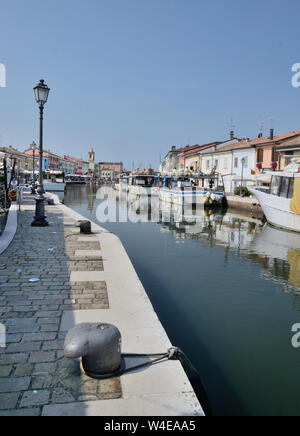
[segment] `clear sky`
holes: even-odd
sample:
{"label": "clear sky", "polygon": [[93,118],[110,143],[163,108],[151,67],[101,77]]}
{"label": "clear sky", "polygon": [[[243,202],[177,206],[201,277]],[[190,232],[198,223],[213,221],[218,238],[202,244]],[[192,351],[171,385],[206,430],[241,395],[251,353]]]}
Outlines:
{"label": "clear sky", "polygon": [[276,133],[300,128],[300,89],[291,87],[292,65],[300,61],[300,4],[299,0],[47,0],[0,0],[0,62],[7,67],[7,88],[0,88],[0,143],[25,149],[33,140],[38,140],[38,110],[32,88],[43,77],[52,90],[45,111],[45,146],[61,154],[69,154],[86,158],[89,147],[93,144],[97,161],[123,161],[130,170],[133,163],[156,166],[172,145],[185,145],[227,139],[231,117],[237,134],[241,137],[257,137],[259,120],[264,121],[264,134],[269,131],[271,117]]}

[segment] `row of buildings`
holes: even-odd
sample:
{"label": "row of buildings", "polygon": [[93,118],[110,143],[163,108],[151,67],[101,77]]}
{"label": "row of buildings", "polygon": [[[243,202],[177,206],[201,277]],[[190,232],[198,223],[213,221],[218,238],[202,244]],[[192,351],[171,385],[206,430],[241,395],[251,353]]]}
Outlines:
{"label": "row of buildings", "polygon": [[[95,153],[92,147],[88,154],[88,159],[86,160],[66,155],[62,156],[55,154],[49,150],[43,152],[42,168],[45,173],[53,173],[60,172],[66,175],[88,175],[93,178],[108,179],[113,179],[123,172],[123,166],[122,162],[101,162],[97,163],[95,159]],[[3,159],[6,158],[8,165],[12,167],[14,161],[15,163],[15,171],[21,174],[32,173],[34,168],[38,172],[39,164],[39,150],[36,144],[34,143],[22,152],[11,146],[9,147],[0,147],[0,170],[3,165]]]}
{"label": "row of buildings", "polygon": [[207,174],[218,173],[223,182],[227,192],[233,192],[235,187],[243,183],[246,186],[256,180],[265,176],[266,180],[272,171],[283,170],[290,162],[292,158],[299,158],[300,163],[300,130],[295,130],[284,134],[274,135],[274,131],[272,128],[269,135],[264,137],[260,133],[257,138],[236,138],[232,130],[229,139],[223,142],[217,141],[206,144],[190,146],[179,148],[173,147],[168,153],[160,166],[160,171],[164,173],[177,172],[191,172]]}

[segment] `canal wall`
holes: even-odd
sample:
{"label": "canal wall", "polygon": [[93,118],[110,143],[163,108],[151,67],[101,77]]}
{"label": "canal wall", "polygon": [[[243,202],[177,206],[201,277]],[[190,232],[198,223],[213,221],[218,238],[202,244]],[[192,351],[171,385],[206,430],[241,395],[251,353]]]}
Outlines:
{"label": "canal wall", "polygon": [[[103,263],[103,271],[72,271],[70,281],[74,283],[100,281],[106,283],[109,304],[109,308],[103,309],[92,308],[88,310],[67,310],[63,312],[60,330],[62,335],[77,324],[88,322],[105,322],[113,324],[118,327],[122,335],[122,352],[127,353],[165,353],[172,345],[156,313],[130,260],[126,251],[118,237],[95,223],[92,223],[93,239],[99,241]],[[46,405],[43,410],[43,416],[97,416],[203,416],[204,412],[179,361],[168,360],[141,370],[121,376],[122,398],[97,401],[75,402],[62,404]],[[55,206],[65,215],[65,222],[87,219],[64,205],[60,204],[58,196],[54,194],[46,194],[56,202]],[[82,241],[81,255],[85,252],[85,256],[89,255],[88,251],[84,249],[84,237],[77,239]],[[137,364],[136,358],[130,360],[129,366]]]}
{"label": "canal wall", "polygon": [[252,197],[227,196],[227,202],[228,206],[230,209],[234,209],[240,211],[246,211],[252,215],[263,218],[264,214],[261,207],[256,198]]}

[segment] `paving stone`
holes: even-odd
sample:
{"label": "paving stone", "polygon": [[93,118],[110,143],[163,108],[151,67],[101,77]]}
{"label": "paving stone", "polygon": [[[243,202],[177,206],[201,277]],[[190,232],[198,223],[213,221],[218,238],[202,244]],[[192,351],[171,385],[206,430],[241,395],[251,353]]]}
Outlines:
{"label": "paving stone", "polygon": [[18,353],[14,354],[6,354],[0,355],[0,365],[12,364],[19,363],[25,363],[28,359],[29,354],[23,353]]}
{"label": "paving stone", "polygon": [[14,376],[17,377],[23,377],[30,376],[32,372],[33,369],[33,365],[31,364],[18,364],[14,372]]}
{"label": "paving stone", "polygon": [[36,364],[34,369],[33,371],[33,375],[53,374],[56,372],[57,364],[56,362],[52,363],[46,362],[48,363],[44,363]]}
{"label": "paving stone", "polygon": [[41,412],[41,408],[28,408],[24,409],[19,409],[4,411],[0,411],[0,417],[36,417],[41,416],[42,410]]}
{"label": "paving stone", "polygon": [[62,341],[45,341],[43,344],[43,350],[47,351],[56,350],[62,350],[64,346],[64,342]]}
{"label": "paving stone", "polygon": [[10,393],[0,394],[0,410],[4,410],[13,409],[17,406],[17,404],[19,397],[20,394],[16,392],[17,393]]}
{"label": "paving stone", "polygon": [[16,343],[10,344],[7,348],[7,352],[26,352],[37,351],[41,349],[42,342],[22,342],[20,343]]}
{"label": "paving stone", "polygon": [[20,405],[21,408],[29,407],[34,406],[40,406],[45,405],[49,403],[50,395],[50,391],[48,390],[42,390],[38,391],[31,391],[25,392],[23,393]]}
{"label": "paving stone", "polygon": [[0,378],[8,377],[12,371],[12,365],[1,365],[0,368]]}
{"label": "paving stone", "polygon": [[33,390],[40,389],[48,389],[54,386],[54,378],[53,376],[48,374],[49,375],[44,375],[34,376],[32,380],[31,387],[31,389],[35,389]]}
{"label": "paving stone", "polygon": [[57,404],[61,403],[62,404],[67,403],[74,402],[78,399],[74,396],[73,396],[71,392],[62,388],[56,388],[58,389],[54,389],[52,396],[52,403],[57,403]]}
{"label": "paving stone", "polygon": [[45,332],[43,333],[38,333],[28,334],[24,334],[23,339],[22,337],[22,342],[33,342],[46,341],[50,341],[55,339],[57,335],[54,333],[50,332],[50,333]]}
{"label": "paving stone", "polygon": [[55,361],[56,357],[54,352],[33,352],[35,353],[31,353],[29,361],[31,363],[41,363]]}
{"label": "paving stone", "polygon": [[21,377],[17,378],[12,378],[0,379],[0,393],[11,392],[15,392],[27,390],[30,384],[31,378],[29,377]]}

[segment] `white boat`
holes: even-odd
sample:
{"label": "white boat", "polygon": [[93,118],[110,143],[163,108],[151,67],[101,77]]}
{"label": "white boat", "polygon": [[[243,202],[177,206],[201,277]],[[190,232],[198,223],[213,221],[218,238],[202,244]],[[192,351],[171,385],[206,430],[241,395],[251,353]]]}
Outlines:
{"label": "white boat", "polygon": [[[225,193],[214,189],[214,185],[217,181],[217,177],[209,176],[204,176],[191,179],[191,177],[179,176],[168,176],[164,178],[163,186],[159,190],[159,195],[161,200],[175,205],[184,206],[190,206],[190,205],[202,207],[224,207],[227,205]],[[198,186],[196,182],[200,180],[203,186],[203,187]]]}
{"label": "white boat", "polygon": [[140,175],[135,175],[129,176],[128,181],[128,191],[130,195],[135,196],[159,196],[159,190],[156,184],[158,180],[158,177],[154,175],[146,175],[142,174]]}
{"label": "white boat", "polygon": [[65,179],[67,185],[81,185],[89,183],[90,179],[91,179],[90,176],[78,174],[68,174]]}
{"label": "white boat", "polygon": [[126,176],[118,178],[117,178],[115,183],[114,185],[114,189],[117,191],[127,192],[128,190],[128,179],[130,179]]}
{"label": "white boat", "polygon": [[249,188],[250,192],[257,198],[269,223],[274,226],[283,229],[296,232],[300,232],[300,175],[296,159],[294,159],[290,165],[286,168],[284,172],[277,172],[273,175],[269,189],[253,187]]}

